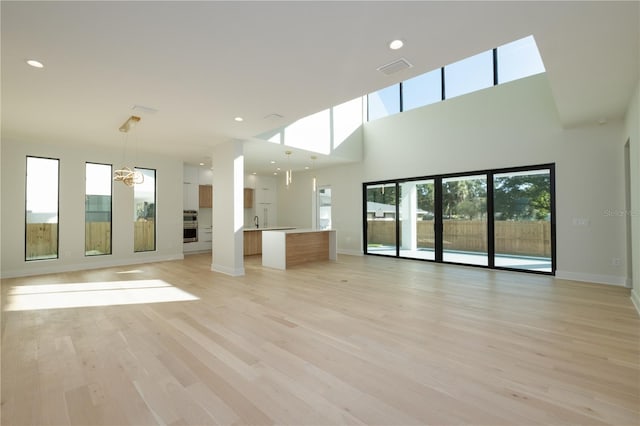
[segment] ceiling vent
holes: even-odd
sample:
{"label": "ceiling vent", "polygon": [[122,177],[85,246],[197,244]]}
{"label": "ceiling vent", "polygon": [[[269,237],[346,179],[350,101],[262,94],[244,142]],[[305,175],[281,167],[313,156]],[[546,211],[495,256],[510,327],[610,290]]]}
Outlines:
{"label": "ceiling vent", "polygon": [[131,109],[136,112],[146,114],[155,114],[159,111],[157,109],[140,105],[132,105]]}
{"label": "ceiling vent", "polygon": [[386,75],[390,75],[405,69],[411,68],[413,65],[403,58],[400,59],[379,67],[376,69]]}
{"label": "ceiling vent", "polygon": [[284,117],[280,114],[276,113],[272,113],[264,117],[264,119],[269,120],[278,120],[283,118]]}

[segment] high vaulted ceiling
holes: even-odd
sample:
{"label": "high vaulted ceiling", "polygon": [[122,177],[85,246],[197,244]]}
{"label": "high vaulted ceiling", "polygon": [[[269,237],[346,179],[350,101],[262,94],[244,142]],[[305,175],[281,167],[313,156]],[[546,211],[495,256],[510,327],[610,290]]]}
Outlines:
{"label": "high vaulted ceiling", "polygon": [[[1,1],[2,70],[2,139],[119,147],[123,144],[118,128],[132,113],[134,104],[157,109],[155,114],[141,113],[139,149],[177,156],[195,164],[210,157],[213,145],[232,140],[244,140],[342,102],[520,38],[533,34],[540,49],[562,124],[569,127],[622,117],[639,77],[639,2],[481,2],[397,2],[337,2],[206,1],[48,2]],[[269,155],[283,157],[283,147],[269,144],[269,148],[246,152],[247,169],[268,166]],[[375,69],[402,56],[415,66],[388,77]],[[405,40],[405,47],[398,51],[388,50],[387,43],[396,37]],[[24,61],[32,57],[45,63],[43,70],[29,67]],[[279,119],[265,118],[274,113],[283,116]],[[233,121],[236,116],[244,117],[244,122]]]}

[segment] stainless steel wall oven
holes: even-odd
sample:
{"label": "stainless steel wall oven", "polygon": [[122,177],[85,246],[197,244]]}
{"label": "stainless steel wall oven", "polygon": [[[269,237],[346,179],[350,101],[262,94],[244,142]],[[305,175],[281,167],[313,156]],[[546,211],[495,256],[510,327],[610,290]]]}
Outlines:
{"label": "stainless steel wall oven", "polygon": [[183,242],[185,243],[198,241],[198,223],[197,218],[198,212],[195,210],[183,210]]}

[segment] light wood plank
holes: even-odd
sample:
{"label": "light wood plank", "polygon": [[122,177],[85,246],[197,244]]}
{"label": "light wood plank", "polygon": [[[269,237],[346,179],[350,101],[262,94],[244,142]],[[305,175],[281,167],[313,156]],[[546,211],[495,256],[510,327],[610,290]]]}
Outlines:
{"label": "light wood plank", "polygon": [[[246,276],[233,278],[210,271],[211,255],[199,254],[177,261],[139,265],[135,274],[119,274],[130,266],[2,280],[2,425],[39,424],[153,425],[158,424],[492,424],[639,425],[640,419],[640,320],[630,301],[628,289],[560,280],[545,276],[485,270],[387,258],[343,255],[335,262],[319,260],[286,271],[262,267],[260,256],[245,257]],[[158,279],[198,298],[192,301],[57,309],[11,310],[19,289],[37,289],[38,285]]]}

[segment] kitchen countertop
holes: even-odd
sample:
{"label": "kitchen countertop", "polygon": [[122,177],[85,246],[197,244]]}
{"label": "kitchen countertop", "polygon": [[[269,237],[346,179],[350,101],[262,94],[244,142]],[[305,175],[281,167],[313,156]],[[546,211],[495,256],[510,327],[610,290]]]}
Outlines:
{"label": "kitchen countertop", "polygon": [[266,229],[264,230],[271,231],[281,231],[286,234],[303,233],[307,233],[328,232],[335,232],[335,230],[329,229],[318,229],[306,228],[308,229],[300,228],[278,228],[274,229]]}
{"label": "kitchen countertop", "polygon": [[282,230],[289,230],[296,229],[293,227],[288,227],[285,226],[281,227],[273,227],[253,228],[249,228],[246,227],[242,230],[246,232],[249,231],[263,231]]}

